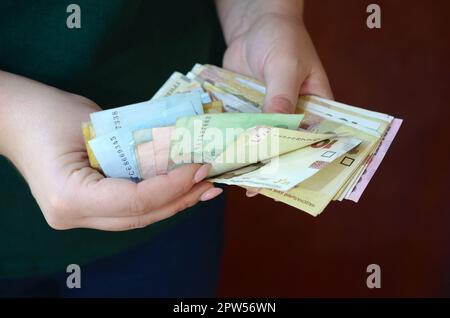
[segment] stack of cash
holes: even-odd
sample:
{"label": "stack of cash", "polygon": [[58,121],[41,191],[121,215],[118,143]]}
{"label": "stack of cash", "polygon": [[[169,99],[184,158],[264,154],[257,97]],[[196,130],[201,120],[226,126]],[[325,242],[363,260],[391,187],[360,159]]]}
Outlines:
{"label": "stack of cash", "polygon": [[83,123],[82,127],[91,166],[101,171],[108,177],[127,178],[136,182],[163,174],[185,163],[211,163],[209,180],[213,182],[250,188],[259,193],[297,208],[315,216],[321,213],[332,200],[350,200],[357,202],[380,164],[403,121],[389,115],[352,106],[313,96],[302,96],[298,102],[295,114],[268,114],[262,112],[265,90],[264,85],[256,80],[210,65],[197,65],[186,75],[175,72],[152,98],[144,102],[93,113],[90,122]]}

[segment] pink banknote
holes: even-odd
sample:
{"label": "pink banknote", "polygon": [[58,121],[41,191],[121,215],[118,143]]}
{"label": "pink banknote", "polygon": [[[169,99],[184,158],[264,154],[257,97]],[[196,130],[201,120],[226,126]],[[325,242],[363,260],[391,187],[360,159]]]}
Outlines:
{"label": "pink banknote", "polygon": [[379,146],[376,152],[370,160],[370,162],[363,174],[352,190],[346,197],[346,199],[358,202],[368,184],[381,163],[384,157],[395,137],[402,123],[402,120],[395,118],[392,122],[388,131]]}

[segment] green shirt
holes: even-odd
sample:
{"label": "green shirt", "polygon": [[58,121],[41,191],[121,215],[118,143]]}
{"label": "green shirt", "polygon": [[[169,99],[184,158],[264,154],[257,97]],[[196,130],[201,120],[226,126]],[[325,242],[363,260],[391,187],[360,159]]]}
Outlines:
{"label": "green shirt", "polygon": [[[16,1],[0,1],[0,69],[25,76],[92,99],[105,109],[149,99],[175,69],[186,73],[196,62],[220,64],[223,42],[212,1],[180,1],[80,0]],[[34,275],[64,269],[70,263],[80,264],[113,254],[149,239],[157,233],[196,212],[191,210],[143,229],[124,232],[106,232],[84,229],[57,231],[48,226],[26,183],[12,165],[4,158],[0,156],[0,277]],[[65,10],[72,3],[79,4],[81,11],[81,28],[67,28],[66,21],[71,12]]]}

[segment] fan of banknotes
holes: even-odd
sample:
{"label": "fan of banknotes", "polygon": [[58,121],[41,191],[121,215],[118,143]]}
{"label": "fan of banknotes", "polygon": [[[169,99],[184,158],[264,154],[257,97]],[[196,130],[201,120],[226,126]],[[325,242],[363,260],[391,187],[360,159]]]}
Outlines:
{"label": "fan of banknotes", "polygon": [[400,127],[402,120],[386,114],[364,109],[313,96],[302,96],[298,102],[295,114],[268,114],[262,112],[265,89],[264,85],[256,80],[212,65],[196,65],[186,76],[176,71],[149,101],[92,113],[89,122],[81,123],[91,166],[103,172],[106,177],[126,178],[136,182],[163,174],[181,165],[189,163],[211,163],[209,180],[213,182],[256,189],[259,193],[302,210],[314,216],[319,215],[331,201],[348,199],[357,202],[377,169]]}

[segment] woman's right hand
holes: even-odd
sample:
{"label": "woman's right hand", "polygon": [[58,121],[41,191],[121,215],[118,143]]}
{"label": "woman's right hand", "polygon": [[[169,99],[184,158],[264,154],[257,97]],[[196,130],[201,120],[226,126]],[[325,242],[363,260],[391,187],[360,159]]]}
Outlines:
{"label": "woman's right hand", "polygon": [[0,71],[0,153],[10,159],[25,178],[49,225],[55,229],[88,228],[116,231],[140,228],[169,217],[199,202],[208,200],[220,194],[222,190],[205,181],[209,167],[194,164],[186,165],[172,171],[168,175],[159,176],[137,183],[123,179],[107,178],[90,167],[80,127],[81,122],[89,120],[89,113],[101,110],[94,102],[83,97],[65,92],[19,76]]}

